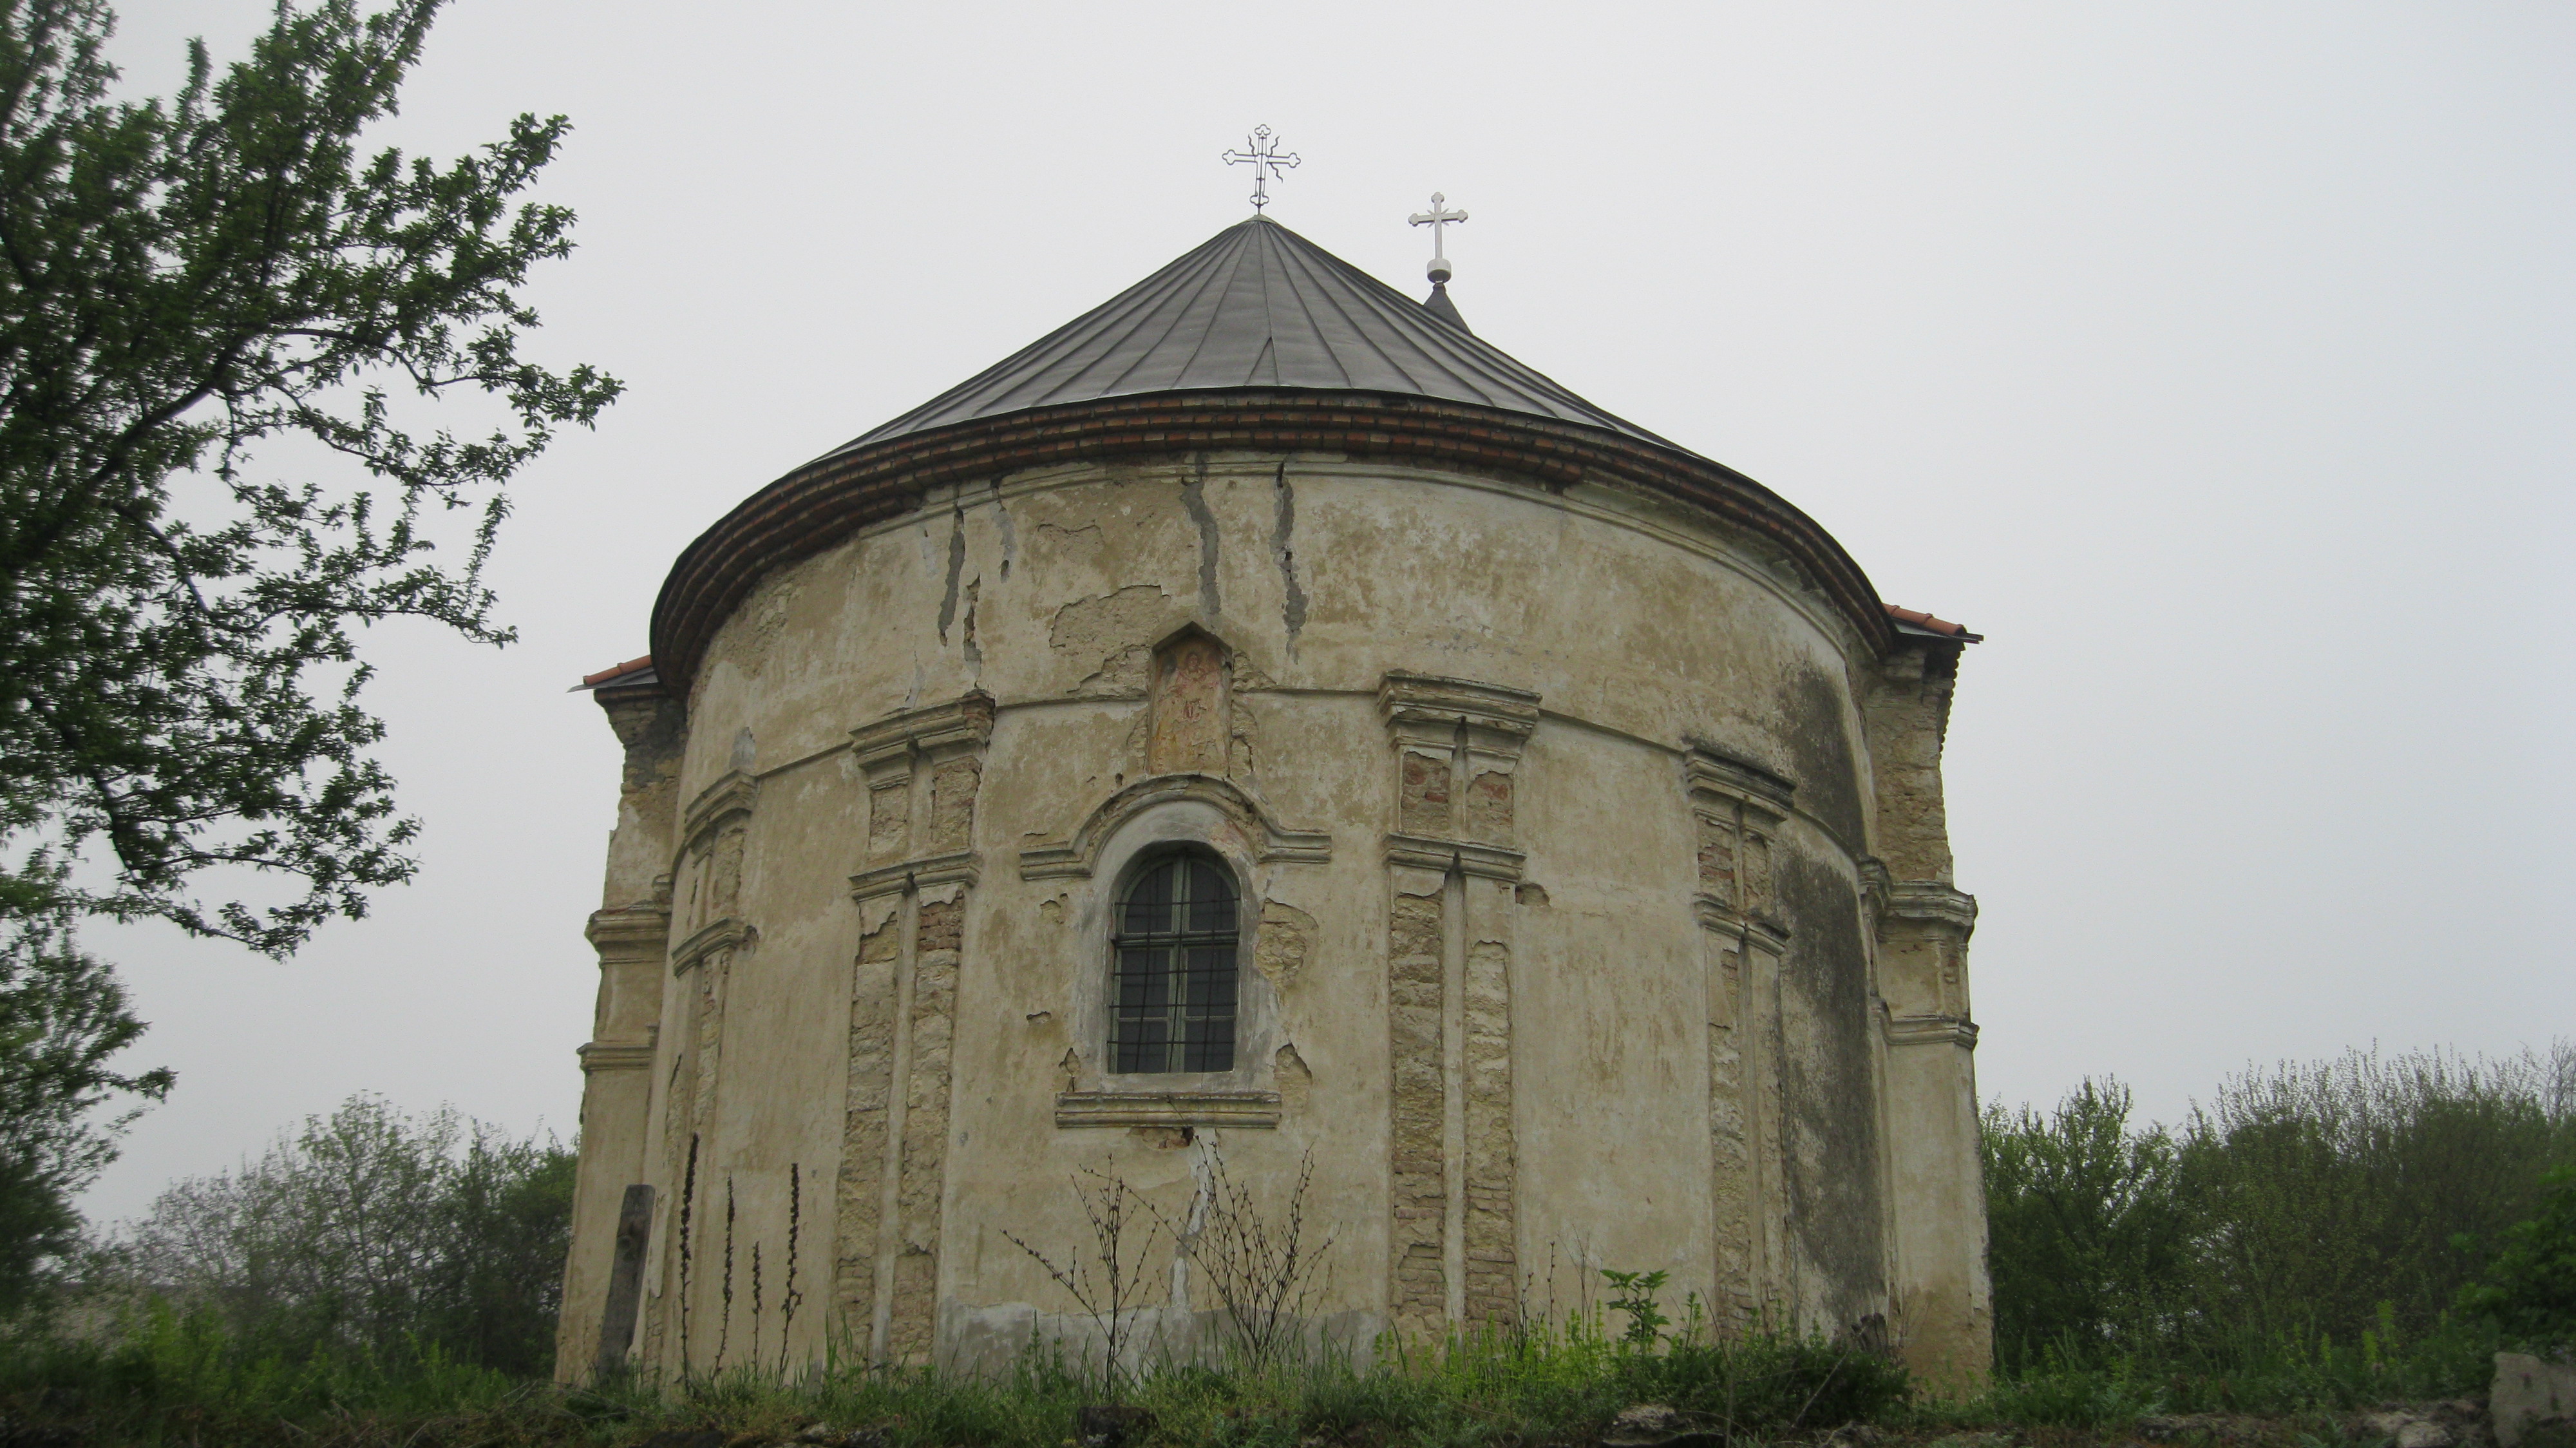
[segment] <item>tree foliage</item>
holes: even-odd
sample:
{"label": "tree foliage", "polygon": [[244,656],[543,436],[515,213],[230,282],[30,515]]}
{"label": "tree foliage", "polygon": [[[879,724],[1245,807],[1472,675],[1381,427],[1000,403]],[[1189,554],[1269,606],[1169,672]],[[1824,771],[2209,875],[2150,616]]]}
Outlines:
{"label": "tree foliage", "polygon": [[2129,1124],[2130,1095],[2115,1083],[2085,1082],[2049,1115],[1988,1107],[1983,1131],[1998,1358],[2011,1370],[2049,1359],[2079,1366],[2191,1356],[2218,1358],[2257,1342],[2422,1340],[2457,1307],[2486,1313],[2518,1333],[2547,1317],[2554,1262],[2576,1263],[2576,1213],[2576,1189],[2545,1186],[2576,1161],[2576,1050],[2563,1042],[2546,1055],[2475,1061],[2432,1051],[2384,1057],[2369,1051],[2231,1077],[2177,1129]]}
{"label": "tree foliage", "polygon": [[[158,1100],[174,1081],[166,1068],[127,1075],[109,1063],[144,1030],[107,965],[75,949],[67,922],[57,919],[42,927],[0,936],[0,1319],[15,1315],[35,1298],[49,1273],[80,1246],[82,1224],[72,1200],[113,1156],[116,1138],[145,1100]],[[121,1100],[127,1105],[122,1114],[100,1114]]]}
{"label": "tree foliage", "polygon": [[2085,1080],[2046,1117],[2025,1106],[2014,1114],[1993,1103],[1985,1111],[1980,1142],[1987,1190],[1996,1338],[2009,1360],[2043,1347],[2077,1346],[2079,1350],[2115,1351],[2154,1331],[2171,1310],[2170,1295],[2188,1241],[2177,1144],[2164,1128],[2130,1130],[2131,1092],[2115,1080]]}
{"label": "tree foliage", "polygon": [[527,1376],[550,1370],[563,1260],[568,1250],[574,1153],[548,1136],[520,1140],[447,1109],[415,1120],[379,1098],[358,1095],[235,1172],[173,1183],[112,1250],[117,1274],[129,1291],[154,1291],[220,1315],[232,1337],[297,1356],[351,1349],[397,1358],[433,1345],[457,1360]]}
{"label": "tree foliage", "polygon": [[2479,1279],[2463,1288],[2458,1303],[2463,1312],[2494,1319],[2504,1332],[2523,1341],[2561,1345],[2576,1344],[2576,1163],[2552,1170],[2543,1181],[2544,1196],[2537,1215],[2508,1229]]}
{"label": "tree foliage", "polygon": [[[554,372],[520,354],[538,318],[521,294],[532,266],[570,251],[571,212],[517,200],[558,149],[568,122],[521,115],[504,138],[447,164],[361,147],[366,129],[392,112],[441,0],[400,0],[367,15],[352,0],[284,1],[246,59],[219,72],[197,43],[185,86],[169,101],[113,99],[104,0],[0,0],[0,836],[22,854],[0,884],[0,911],[28,919],[53,904],[174,923],[284,955],[331,915],[362,915],[368,889],[408,877],[414,822],[395,815],[391,779],[370,753],[383,729],[355,700],[367,676],[353,632],[398,616],[432,620],[477,641],[504,642],[482,572],[507,505],[503,485],[566,425],[592,423],[620,385],[587,365]],[[419,398],[488,395],[489,431],[414,430]],[[266,877],[259,900],[199,898],[207,874],[241,869]],[[353,484],[279,480],[261,459],[272,446]],[[102,881],[75,889],[60,865],[101,844]]]}

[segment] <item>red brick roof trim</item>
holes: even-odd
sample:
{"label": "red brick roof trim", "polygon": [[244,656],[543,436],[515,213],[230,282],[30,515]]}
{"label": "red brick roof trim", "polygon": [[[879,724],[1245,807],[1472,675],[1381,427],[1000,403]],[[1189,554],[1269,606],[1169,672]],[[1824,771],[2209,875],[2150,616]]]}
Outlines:
{"label": "red brick roof trim", "polygon": [[1929,613],[1888,604],[1885,609],[1890,616],[1920,628],[1967,642],[1980,642],[1984,636],[1968,632],[1962,625],[1941,619]]}
{"label": "red brick roof trim", "polygon": [[652,656],[648,654],[635,658],[601,671],[585,675],[579,687],[588,688],[595,687],[612,680],[650,668],[652,664]]}

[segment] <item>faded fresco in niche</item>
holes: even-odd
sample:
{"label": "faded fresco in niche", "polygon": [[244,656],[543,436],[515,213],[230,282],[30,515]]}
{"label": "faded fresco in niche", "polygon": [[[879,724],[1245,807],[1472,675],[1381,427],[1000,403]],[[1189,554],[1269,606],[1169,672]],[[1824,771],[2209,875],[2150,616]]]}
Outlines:
{"label": "faded fresco in niche", "polygon": [[1226,717],[1224,647],[1205,635],[1191,634],[1164,647],[1156,656],[1152,730],[1148,752],[1148,769],[1157,774],[1181,772],[1224,773],[1229,739]]}

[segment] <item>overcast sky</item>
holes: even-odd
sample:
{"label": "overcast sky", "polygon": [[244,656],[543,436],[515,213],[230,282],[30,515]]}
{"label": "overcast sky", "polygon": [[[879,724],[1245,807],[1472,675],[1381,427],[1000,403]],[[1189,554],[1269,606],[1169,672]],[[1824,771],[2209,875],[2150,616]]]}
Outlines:
{"label": "overcast sky", "polygon": [[[1456,298],[1480,335],[1608,409],[1766,482],[1835,532],[1888,598],[1985,632],[1963,665],[1946,766],[1959,883],[1982,902],[1972,959],[1985,1094],[2048,1103],[2087,1074],[2116,1074],[2167,1120],[2235,1069],[2362,1046],[2508,1052],[2576,1033],[2570,945],[2570,544],[2576,544],[2576,8],[2561,4],[1529,4],[1034,5],[454,0],[388,138],[446,156],[498,136],[517,112],[567,113],[578,127],[541,193],[580,211],[579,253],[542,273],[543,356],[600,363],[630,384],[597,433],[569,438],[527,473],[495,570],[519,644],[500,653],[404,628],[368,640],[405,806],[426,820],[421,877],[282,965],[157,929],[93,929],[155,1026],[135,1058],[181,1074],[86,1204],[101,1219],[139,1211],[170,1176],[216,1170],[355,1091],[570,1134],[597,970],[580,928],[596,900],[618,755],[577,676],[645,651],[648,608],[676,550],[752,490],[1064,323],[1245,214],[1245,177],[1216,159],[1262,122],[1302,157],[1271,214],[1391,284],[1418,291],[1427,239],[1404,222],[1438,188],[1474,218],[1452,234]],[[168,90],[190,34],[237,55],[266,10],[260,0],[128,2],[115,54],[138,89]]]}

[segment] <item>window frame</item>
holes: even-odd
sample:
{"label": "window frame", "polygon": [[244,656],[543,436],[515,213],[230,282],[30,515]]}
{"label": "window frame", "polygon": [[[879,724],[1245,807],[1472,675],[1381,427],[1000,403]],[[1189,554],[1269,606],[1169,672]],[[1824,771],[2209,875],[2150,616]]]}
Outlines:
{"label": "window frame", "polygon": [[[1220,1076],[1233,1074],[1241,1058],[1246,891],[1231,864],[1206,846],[1180,842],[1145,851],[1128,864],[1111,902],[1108,941],[1107,1027],[1103,1061],[1108,1074],[1124,1077]],[[1165,901],[1162,929],[1138,929],[1137,910],[1152,907],[1136,897],[1166,870],[1174,871],[1175,897]],[[1189,918],[1222,898],[1222,924]],[[1220,1032],[1207,1028],[1222,1020],[1222,1062],[1210,1060]],[[1202,963],[1195,955],[1222,950],[1222,961]],[[1202,881],[1214,885],[1222,897],[1203,895]],[[1140,1040],[1135,1027],[1160,1026]],[[1140,971],[1130,956],[1147,955]],[[1144,1064],[1158,1053],[1161,1064]]]}

